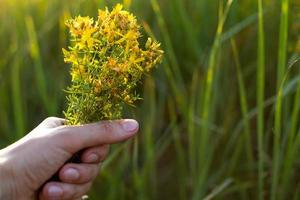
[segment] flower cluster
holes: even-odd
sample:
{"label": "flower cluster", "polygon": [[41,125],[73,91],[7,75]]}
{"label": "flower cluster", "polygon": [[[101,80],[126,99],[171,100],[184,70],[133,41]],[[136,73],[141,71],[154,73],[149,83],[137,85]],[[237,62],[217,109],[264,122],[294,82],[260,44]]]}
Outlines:
{"label": "flower cluster", "polygon": [[133,105],[139,98],[135,91],[136,86],[141,80],[144,74],[148,72],[157,64],[162,60],[163,51],[160,48],[160,44],[148,38],[144,48],[140,47],[139,40],[141,36],[140,29],[135,16],[128,12],[123,10],[122,4],[117,4],[111,12],[106,8],[105,10],[99,10],[97,21],[89,17],[83,17],[79,16],[74,19],[68,20],[66,24],[70,31],[71,43],[67,50],[63,48],[64,61],[71,64],[70,72],[72,77],[72,83],[67,90],[68,94],[67,98],[68,104],[67,110],[64,113],[69,124],[80,124],[93,122],[106,119],[116,119],[121,117],[123,104],[128,104]]}

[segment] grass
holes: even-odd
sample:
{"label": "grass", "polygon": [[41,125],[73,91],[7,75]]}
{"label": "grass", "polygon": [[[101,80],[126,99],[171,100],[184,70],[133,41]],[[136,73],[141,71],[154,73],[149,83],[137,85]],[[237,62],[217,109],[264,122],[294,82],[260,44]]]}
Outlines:
{"label": "grass", "polygon": [[265,78],[265,41],[264,26],[263,7],[262,0],[258,0],[258,48],[257,55],[258,53],[257,64],[257,105],[258,109],[257,124],[257,132],[258,154],[258,198],[259,200],[263,200],[264,198],[264,145],[263,147],[264,140],[263,142],[264,134],[264,110],[263,106],[264,102]]}
{"label": "grass", "polygon": [[272,172],[273,176],[272,180],[271,193],[272,195],[270,199],[275,200],[277,195],[276,191],[278,190],[278,183],[281,161],[281,155],[282,153],[280,144],[282,128],[282,121],[281,117],[282,113],[282,85],[283,83],[286,65],[287,40],[288,30],[288,14],[289,4],[288,0],[284,0],[281,4],[280,30],[279,41],[278,57],[277,78],[277,89],[278,93],[275,111],[274,133],[273,152],[274,159],[273,164],[273,168]]}
{"label": "grass", "polygon": [[140,122],[141,128],[139,135],[132,141],[113,146],[110,155],[104,163],[99,177],[96,181],[90,194],[91,199],[178,199],[182,200],[193,199],[243,199],[300,199],[300,181],[298,153],[300,149],[300,67],[300,52],[297,44],[300,38],[300,19],[299,15],[300,5],[297,0],[265,1],[260,0],[254,1],[215,0],[207,1],[181,0],[156,0],[140,1],[136,0],[112,1],[95,0],[77,1],[55,0],[51,1],[33,0],[26,1],[14,0],[2,0],[0,6],[3,10],[0,15],[0,147],[4,147],[27,133],[48,115],[62,116],[62,111],[65,105],[65,94],[63,90],[69,83],[68,67],[63,62],[61,48],[67,46],[67,33],[63,22],[72,15],[96,15],[96,8],[110,7],[118,2],[123,2],[127,8],[136,14],[144,29],[144,35],[151,35],[161,41],[166,54],[164,62],[155,71],[152,76],[148,76],[140,90],[144,99],[136,108],[127,109],[124,116],[136,118]]}

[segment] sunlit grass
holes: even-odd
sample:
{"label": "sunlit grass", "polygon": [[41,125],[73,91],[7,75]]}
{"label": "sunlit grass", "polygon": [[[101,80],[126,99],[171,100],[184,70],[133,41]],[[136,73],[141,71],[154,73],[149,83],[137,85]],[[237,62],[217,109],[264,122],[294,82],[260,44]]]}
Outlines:
{"label": "sunlit grass", "polygon": [[0,4],[0,24],[0,141],[1,147],[25,135],[44,118],[50,115],[63,116],[62,111],[65,107],[65,94],[62,90],[69,84],[68,67],[64,64],[61,49],[67,46],[67,33],[64,21],[68,18],[80,15],[96,16],[95,8],[102,8],[106,5],[111,7],[116,3],[124,3],[125,7],[137,15],[144,29],[143,35],[157,38],[161,43],[166,55],[163,62],[152,75],[145,78],[144,86],[140,88],[144,99],[134,108],[128,108],[125,116],[137,118],[141,127],[140,133],[134,140],[118,145],[114,145],[90,194],[91,199],[150,199],[243,199],[299,199],[300,189],[298,153],[300,149],[300,87],[299,64],[300,52],[295,48],[300,36],[299,10],[300,5],[297,0],[284,0],[276,2],[257,0],[234,1],[156,0],[141,1],[137,0],[112,1],[86,0],[68,1],[64,0],[42,1],[2,0]]}

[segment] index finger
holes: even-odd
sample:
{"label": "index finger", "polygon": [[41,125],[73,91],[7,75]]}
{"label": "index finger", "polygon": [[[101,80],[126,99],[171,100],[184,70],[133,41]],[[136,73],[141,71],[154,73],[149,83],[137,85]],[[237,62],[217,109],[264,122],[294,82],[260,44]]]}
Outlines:
{"label": "index finger", "polygon": [[80,150],[88,147],[95,146],[103,144],[110,144],[120,142],[130,138],[137,133],[139,126],[137,120],[127,119],[123,119],[125,120],[104,121],[88,124],[71,126],[67,126],[59,127],[62,133],[57,137],[62,146],[71,153],[74,153]]}

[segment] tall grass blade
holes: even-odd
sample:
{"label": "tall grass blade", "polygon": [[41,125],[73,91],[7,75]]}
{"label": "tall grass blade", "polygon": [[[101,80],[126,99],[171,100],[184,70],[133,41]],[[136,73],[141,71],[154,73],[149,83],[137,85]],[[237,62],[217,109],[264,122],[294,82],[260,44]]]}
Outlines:
{"label": "tall grass blade", "polygon": [[190,96],[190,100],[188,108],[188,117],[189,115],[188,122],[188,130],[189,150],[189,163],[190,175],[192,178],[192,183],[195,184],[195,181],[194,181],[197,176],[197,159],[198,161],[197,154],[197,143],[196,130],[194,119],[196,115],[195,110],[196,110],[197,92],[197,87],[199,83],[199,76],[197,72],[195,72],[193,76],[192,81]]}
{"label": "tall grass blade", "polygon": [[299,141],[299,135],[296,136],[297,129],[299,125],[299,119],[300,99],[300,81],[298,78],[298,83],[296,93],[294,100],[293,109],[291,117],[291,127],[289,132],[289,136],[287,144],[287,148],[285,156],[285,160],[283,165],[282,180],[282,192],[279,194],[281,195],[279,199],[283,198],[288,194],[291,183],[290,181],[294,172],[293,165],[296,161],[296,153],[298,149],[299,145],[298,143]]}
{"label": "tall grass blade", "polygon": [[184,28],[180,31],[184,31],[186,36],[186,40],[187,46],[189,46],[191,49],[191,53],[195,54],[195,56],[199,57],[201,54],[201,49],[199,45],[198,39],[196,33],[196,32],[193,28],[193,26],[186,10],[182,0],[174,0],[174,3],[172,4],[175,8],[177,14],[178,12],[179,18],[181,23],[179,25]]}
{"label": "tall grass blade", "polygon": [[175,53],[170,36],[169,32],[166,25],[165,21],[161,12],[161,10],[157,0],[151,0],[151,4],[153,9],[155,13],[157,18],[158,24],[162,33],[162,34],[166,49],[165,49],[168,54],[167,54],[170,64],[171,68],[172,66],[171,72],[172,70],[172,76],[174,76],[177,84],[177,88],[178,86],[183,94],[185,92],[184,83],[180,69]]}
{"label": "tall grass blade", "polygon": [[264,100],[265,78],[265,43],[264,26],[263,7],[262,0],[258,0],[258,38],[257,67],[257,106],[258,110],[257,123],[257,132],[258,154],[258,198],[259,200],[263,200],[264,198],[264,149],[263,145],[264,131]]}
{"label": "tall grass blade", "polygon": [[275,110],[275,125],[273,145],[273,154],[272,173],[271,196],[271,200],[275,200],[278,195],[278,183],[279,179],[280,161],[281,147],[280,145],[282,126],[281,122],[282,118],[282,94],[281,85],[283,81],[285,71],[286,63],[287,42],[288,26],[288,0],[282,0],[281,7],[281,16],[280,29],[278,55],[277,79],[277,87],[278,93]]}
{"label": "tall grass blade", "polygon": [[238,83],[239,87],[240,103],[242,112],[244,128],[245,133],[244,134],[244,140],[246,144],[246,153],[250,163],[252,163],[254,158],[253,159],[252,150],[251,137],[251,133],[249,121],[247,116],[248,112],[247,94],[245,84],[242,73],[241,68],[241,66],[238,52],[235,40],[233,39],[231,39],[231,43],[233,52],[233,55],[236,67]]}
{"label": "tall grass blade", "polygon": [[144,176],[144,181],[146,182],[143,189],[144,191],[148,191],[147,196],[151,199],[155,198],[156,188],[156,170],[155,165],[156,167],[155,152],[155,148],[153,135],[152,130],[153,132],[153,127],[155,127],[155,119],[156,109],[158,106],[156,103],[155,84],[154,80],[150,78],[146,80],[144,90],[145,91],[144,95],[145,101],[144,99],[145,106],[145,110],[149,113],[145,116],[143,121],[146,122],[143,126],[143,132],[145,145],[143,145],[143,146],[145,153],[145,160],[144,171],[143,173],[145,177]]}
{"label": "tall grass blade", "polygon": [[206,89],[204,95],[204,100],[203,107],[202,118],[205,124],[200,131],[201,137],[200,135],[199,159],[199,178],[196,186],[196,190],[193,199],[198,199],[202,197],[205,189],[203,184],[207,176],[208,171],[210,163],[210,158],[208,149],[209,131],[210,115],[211,103],[213,88],[214,78],[217,65],[218,54],[220,47],[220,41],[224,26],[231,6],[233,1],[232,0],[228,0],[224,10],[222,3],[220,3],[219,12],[219,20],[216,33],[215,39],[212,46],[209,59],[207,75],[206,76],[206,84],[205,82]]}
{"label": "tall grass blade", "polygon": [[37,86],[38,92],[48,114],[50,115],[54,113],[54,109],[50,100],[47,93],[47,80],[46,80],[42,62],[42,58],[41,58],[39,45],[37,36],[33,20],[31,16],[27,16],[25,19],[29,41],[30,54],[34,62],[35,75],[36,75]]}
{"label": "tall grass blade", "polygon": [[[174,96],[175,96],[177,104],[178,104],[182,112],[184,112],[185,105],[183,105],[184,103],[182,97],[182,88],[181,90],[178,86],[178,82],[174,76],[174,72],[173,74],[171,67],[172,68],[170,63],[169,60],[165,60],[162,65],[163,65],[162,67],[167,77],[167,80],[169,83]],[[152,38],[156,38],[153,32],[149,26],[146,22],[143,22],[143,26],[147,34]]]}
{"label": "tall grass blade", "polygon": [[222,184],[218,186],[207,196],[202,200],[212,200],[219,194],[233,183],[233,180],[231,179],[226,179]]}
{"label": "tall grass blade", "polygon": [[19,61],[18,56],[15,56],[15,60],[11,69],[11,83],[13,111],[14,120],[15,124],[14,123],[16,135],[15,140],[22,138],[24,136],[26,129],[25,125],[26,123],[23,106],[23,99],[21,83],[21,65]]}

